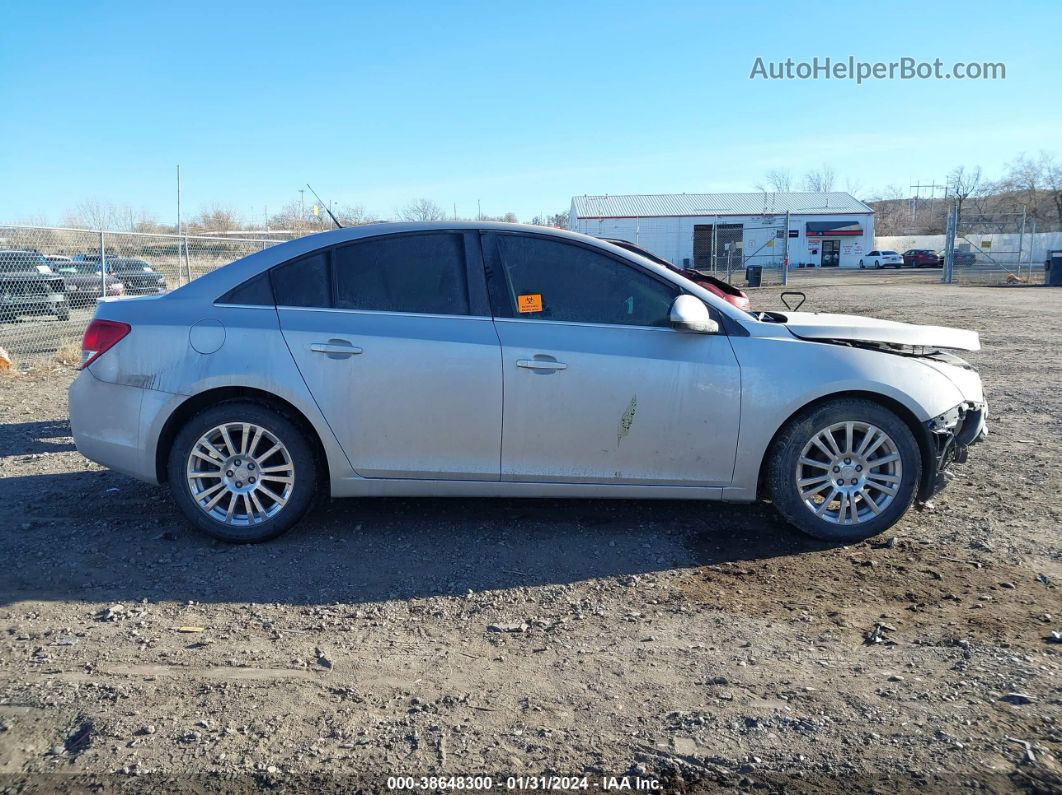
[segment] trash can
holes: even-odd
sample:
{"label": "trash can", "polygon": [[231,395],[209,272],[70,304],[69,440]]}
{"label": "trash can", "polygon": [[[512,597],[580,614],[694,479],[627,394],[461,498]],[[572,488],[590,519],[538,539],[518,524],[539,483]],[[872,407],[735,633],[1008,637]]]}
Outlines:
{"label": "trash can", "polygon": [[1044,283],[1049,286],[1057,286],[1062,287],[1062,250],[1049,251],[1049,256],[1045,263],[1045,279]]}
{"label": "trash can", "polygon": [[762,278],[762,266],[746,266],[746,281],[748,287],[760,287]]}

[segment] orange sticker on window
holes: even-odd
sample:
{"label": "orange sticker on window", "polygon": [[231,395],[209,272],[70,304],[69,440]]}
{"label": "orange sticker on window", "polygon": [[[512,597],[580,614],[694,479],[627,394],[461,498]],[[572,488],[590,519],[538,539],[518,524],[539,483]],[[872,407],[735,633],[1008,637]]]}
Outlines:
{"label": "orange sticker on window", "polygon": [[524,294],[517,297],[517,308],[520,313],[526,313],[541,312],[543,307],[541,294]]}

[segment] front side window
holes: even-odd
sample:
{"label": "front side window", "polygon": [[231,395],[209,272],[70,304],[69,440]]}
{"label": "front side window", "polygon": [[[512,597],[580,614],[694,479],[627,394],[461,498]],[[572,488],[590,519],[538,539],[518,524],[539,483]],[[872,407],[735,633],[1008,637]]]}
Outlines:
{"label": "front side window", "polygon": [[553,239],[519,235],[498,235],[499,251],[503,266],[506,295],[499,300],[509,302],[509,306],[496,307],[502,316],[556,321],[660,327],[668,326],[670,306],[681,290],[635,268],[589,248]]}
{"label": "front side window", "polygon": [[334,249],[332,256],[336,291],[336,307],[343,309],[450,315],[466,315],[470,312],[462,235],[452,233],[431,233],[371,238]]}

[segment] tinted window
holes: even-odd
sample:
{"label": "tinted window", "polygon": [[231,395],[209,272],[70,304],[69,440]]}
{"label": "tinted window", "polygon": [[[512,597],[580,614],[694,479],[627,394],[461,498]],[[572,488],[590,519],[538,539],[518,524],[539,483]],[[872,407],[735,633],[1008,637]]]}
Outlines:
{"label": "tinted window", "polygon": [[375,238],[334,249],[333,254],[337,308],[396,312],[462,315],[470,313],[462,236],[450,233],[440,233]]}
{"label": "tinted window", "polygon": [[219,303],[228,304],[253,305],[273,305],[274,302],[269,280],[268,273],[262,273],[234,288],[217,300]]}
{"label": "tinted window", "polygon": [[670,307],[679,289],[612,258],[584,247],[544,238],[499,234],[499,245],[504,267],[511,316],[559,321],[648,326],[667,326]]}
{"label": "tinted window", "polygon": [[274,268],[271,273],[271,278],[275,300],[278,305],[327,308],[331,306],[331,294],[327,252],[319,252]]}

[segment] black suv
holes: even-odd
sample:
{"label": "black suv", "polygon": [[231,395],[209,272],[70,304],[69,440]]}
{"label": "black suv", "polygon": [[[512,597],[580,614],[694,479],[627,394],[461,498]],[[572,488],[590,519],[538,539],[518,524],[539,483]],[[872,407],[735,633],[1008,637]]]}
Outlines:
{"label": "black suv", "polygon": [[40,253],[34,251],[0,250],[0,322],[12,322],[21,315],[42,314],[53,314],[60,320],[67,320],[71,316],[63,279],[52,271]]}

